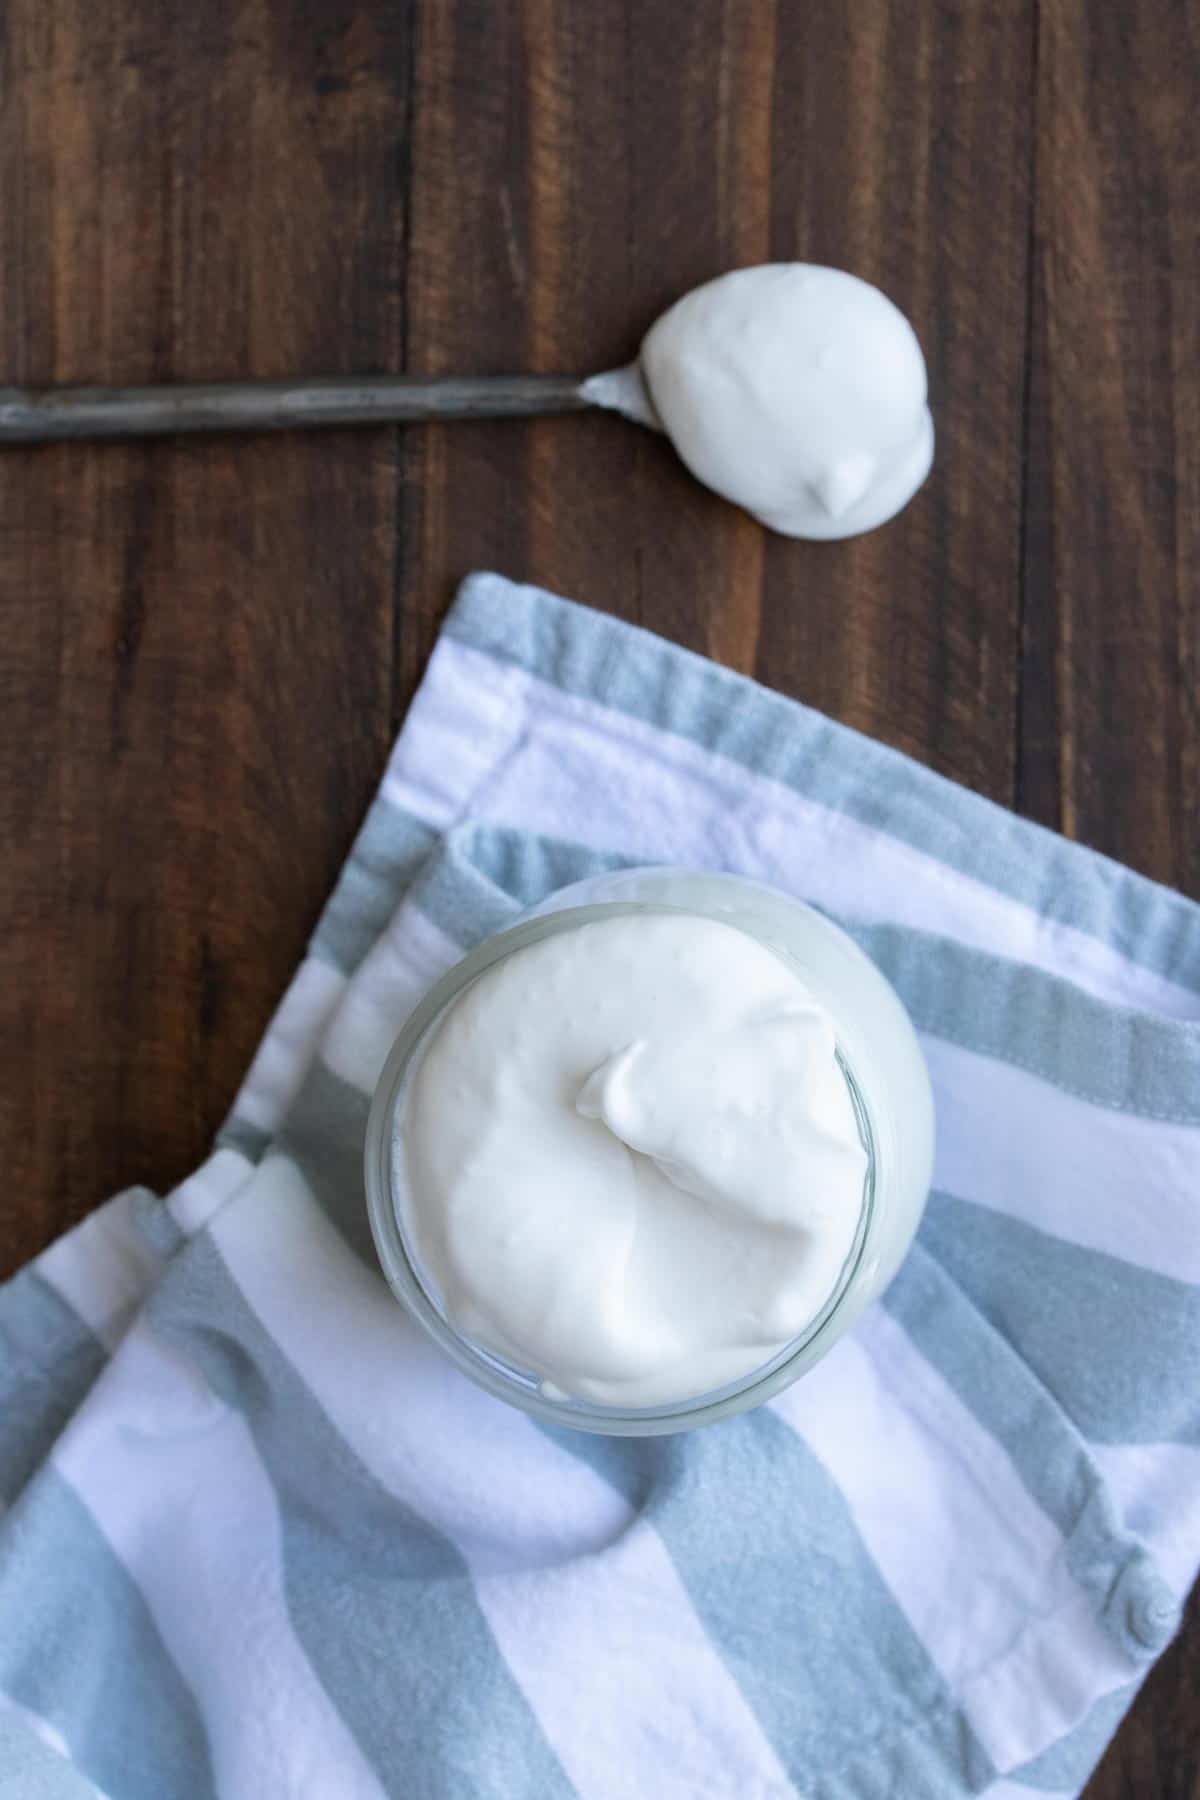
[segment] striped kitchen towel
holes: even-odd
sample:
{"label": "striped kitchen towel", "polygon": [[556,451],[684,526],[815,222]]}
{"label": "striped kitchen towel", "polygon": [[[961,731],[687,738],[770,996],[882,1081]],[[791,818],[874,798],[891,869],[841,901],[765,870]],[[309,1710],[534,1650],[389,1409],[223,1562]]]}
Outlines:
{"label": "striped kitchen towel", "polygon": [[[106,1794],[113,1800],[273,1799],[536,1800],[867,1800],[1077,1794],[1146,1671],[1171,1637],[1200,1558],[1200,908],[961,790],[881,746],[658,639],[535,590],[479,575],[459,595],[355,848],[211,1159],[163,1202],[142,1189],[120,1194],[0,1291],[0,1796]],[[565,882],[629,861],[734,869],[803,896],[843,921],[896,984],[919,1026],[938,1096],[937,1185],[916,1247],[888,1294],[813,1372],[765,1407],[687,1436],[623,1441],[543,1428],[471,1386],[408,1321],[375,1271],[359,1162],[369,1095],[396,1030],[418,996],[465,948]]]}

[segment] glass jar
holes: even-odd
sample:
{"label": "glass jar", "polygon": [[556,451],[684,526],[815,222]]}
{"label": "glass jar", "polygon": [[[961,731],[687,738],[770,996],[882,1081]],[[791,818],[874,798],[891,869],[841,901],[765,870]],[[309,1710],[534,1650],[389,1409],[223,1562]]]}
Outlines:
{"label": "glass jar", "polygon": [[[757,1405],[794,1380],[824,1355],[895,1275],[920,1223],[932,1173],[934,1118],[929,1076],[911,1023],[894,990],[852,939],[822,914],[790,896],[737,876],[647,868],[608,873],[560,890],[510,928],[484,941],[443,977],[409,1016],[386,1062],[373,1101],[366,1134],[365,1175],[370,1224],[383,1273],[400,1301],[459,1367],[487,1390],[546,1422],[607,1434],[652,1435],[688,1429]],[[803,1333],[755,1371],[725,1389],[666,1404],[628,1409],[547,1395],[537,1374],[514,1367],[462,1334],[447,1317],[405,1236],[392,1149],[409,1082],[436,1026],[468,986],[503,958],[549,935],[615,916],[675,912],[711,919],[744,931],[781,957],[825,1008],[833,1023],[838,1059],[852,1100],[867,1159],[861,1207],[854,1243],[830,1296]]]}

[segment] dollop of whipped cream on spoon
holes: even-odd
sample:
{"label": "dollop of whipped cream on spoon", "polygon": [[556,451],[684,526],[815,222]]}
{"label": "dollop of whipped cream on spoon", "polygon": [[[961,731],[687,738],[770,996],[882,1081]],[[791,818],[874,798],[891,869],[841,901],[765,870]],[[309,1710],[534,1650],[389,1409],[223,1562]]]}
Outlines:
{"label": "dollop of whipped cream on spoon", "polygon": [[667,433],[684,464],[705,484],[784,535],[815,539],[843,538],[870,530],[897,514],[922,485],[932,464],[934,441],[924,358],[910,322],[878,288],[845,271],[813,264],[781,263],[734,270],[687,293],[652,325],[632,366],[590,378],[582,388],[588,399]]}

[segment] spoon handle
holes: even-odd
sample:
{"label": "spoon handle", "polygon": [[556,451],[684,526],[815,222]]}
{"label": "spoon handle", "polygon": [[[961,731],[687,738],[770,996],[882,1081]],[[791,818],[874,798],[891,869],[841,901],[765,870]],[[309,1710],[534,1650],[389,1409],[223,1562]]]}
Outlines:
{"label": "spoon handle", "polygon": [[0,444],[41,443],[72,439],[129,438],[182,433],[275,430],[337,425],[395,424],[437,419],[461,419],[570,413],[593,405],[577,377],[526,375],[469,378],[378,375],[130,387],[0,388]]}

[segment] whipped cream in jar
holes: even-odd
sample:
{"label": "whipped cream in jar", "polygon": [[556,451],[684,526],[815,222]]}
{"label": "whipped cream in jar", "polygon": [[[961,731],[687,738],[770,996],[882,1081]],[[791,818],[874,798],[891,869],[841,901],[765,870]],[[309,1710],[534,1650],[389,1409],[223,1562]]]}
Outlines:
{"label": "whipped cream in jar", "polygon": [[895,1274],[920,1221],[932,1167],[933,1113],[928,1075],[910,1022],[893,990],[853,941],[820,913],[772,889],[731,876],[636,868],[563,889],[513,928],[485,941],[440,981],[406,1023],[383,1071],[367,1128],[366,1175],[370,1222],[384,1273],[400,1300],[459,1366],[486,1388],[540,1418],[586,1430],[635,1435],[683,1430],[762,1402],[821,1357]]}

